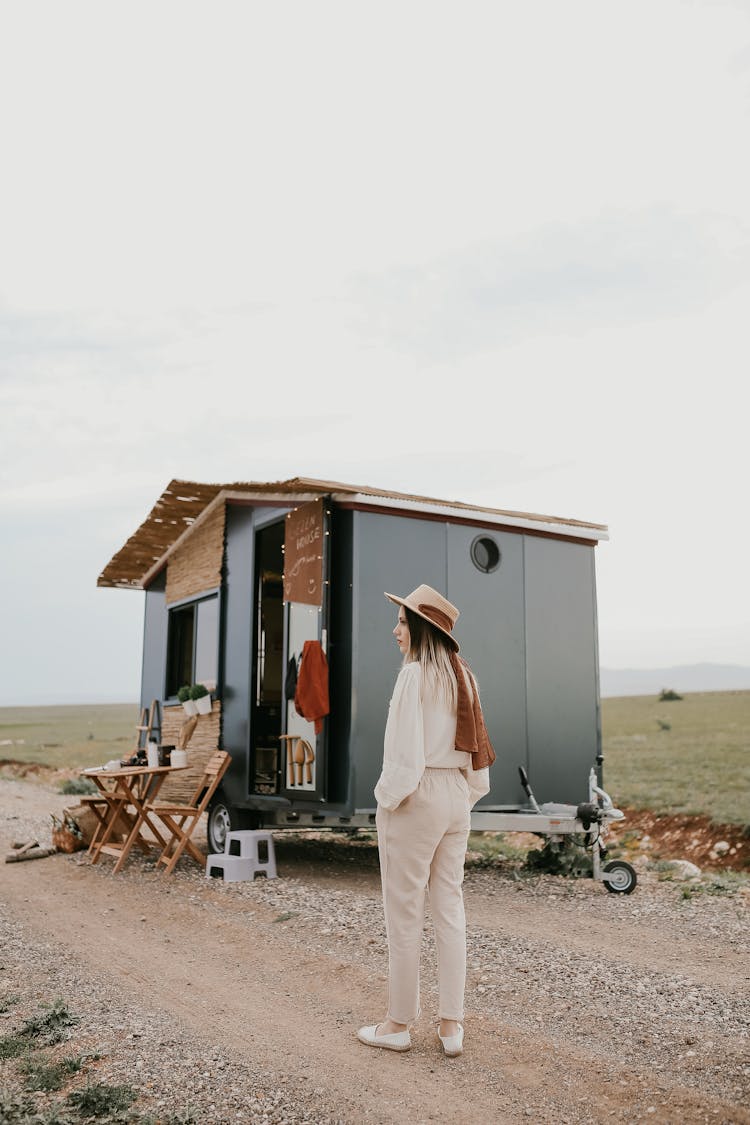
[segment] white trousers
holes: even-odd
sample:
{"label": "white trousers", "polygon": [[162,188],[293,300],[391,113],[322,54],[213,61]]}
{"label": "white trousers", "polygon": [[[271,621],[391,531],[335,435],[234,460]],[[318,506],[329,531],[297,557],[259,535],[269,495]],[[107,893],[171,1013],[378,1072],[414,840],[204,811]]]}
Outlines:
{"label": "white trousers", "polygon": [[459,768],[426,768],[417,790],[392,812],[378,807],[376,820],[389,959],[388,1016],[395,1022],[407,1024],[415,1020],[420,1012],[419,966],[426,893],[429,888],[430,908],[434,926],[438,965],[440,1019],[462,1020],[466,971],[466,928],[462,889],[465,856],[470,825],[469,787]]}

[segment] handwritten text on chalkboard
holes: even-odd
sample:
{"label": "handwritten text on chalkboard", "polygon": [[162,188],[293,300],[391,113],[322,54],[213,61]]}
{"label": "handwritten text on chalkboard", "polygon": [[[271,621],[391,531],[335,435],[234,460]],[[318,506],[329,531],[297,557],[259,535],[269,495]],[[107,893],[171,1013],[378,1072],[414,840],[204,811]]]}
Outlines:
{"label": "handwritten text on chalkboard", "polygon": [[284,562],[284,601],[322,606],[323,578],[323,499],[309,503],[291,512],[287,517],[285,527]]}

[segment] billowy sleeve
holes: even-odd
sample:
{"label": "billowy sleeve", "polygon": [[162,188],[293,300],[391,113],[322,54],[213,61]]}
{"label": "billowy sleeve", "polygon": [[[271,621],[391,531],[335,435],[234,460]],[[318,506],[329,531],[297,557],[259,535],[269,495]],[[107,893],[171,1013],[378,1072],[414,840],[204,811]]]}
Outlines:
{"label": "billowy sleeve", "polygon": [[425,767],[423,712],[420,694],[421,672],[419,665],[414,662],[404,666],[399,674],[390,703],[384,739],[384,755],[382,771],[374,792],[378,805],[392,812],[417,788]]}

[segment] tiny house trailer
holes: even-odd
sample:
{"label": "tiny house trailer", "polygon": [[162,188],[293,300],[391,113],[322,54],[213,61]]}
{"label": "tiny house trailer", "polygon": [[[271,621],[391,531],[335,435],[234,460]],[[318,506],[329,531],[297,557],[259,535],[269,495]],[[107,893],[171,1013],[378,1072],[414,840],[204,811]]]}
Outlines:
{"label": "tiny house trailer", "polygon": [[[385,717],[401,659],[392,636],[394,611],[382,592],[407,593],[422,582],[436,587],[461,609],[455,635],[478,678],[488,730],[498,757],[490,772],[492,789],[473,811],[473,826],[480,830],[530,807],[517,767],[531,777],[538,800],[576,803],[585,797],[592,764],[602,785],[594,548],[608,534],[605,525],[510,511],[319,480],[296,478],[287,481],[210,484],[173,480],[141,526],[106,566],[97,585],[145,590],[141,707],[159,701],[160,742],[176,744],[185,717],[176,693],[183,685],[203,682],[211,691],[211,712],[199,718],[187,750],[196,771],[216,746],[230,752],[233,761],[209,812],[209,850],[221,851],[227,830],[258,827],[366,826],[374,824],[374,787],[380,770]],[[311,644],[328,677],[326,714],[303,716],[293,702]]]}

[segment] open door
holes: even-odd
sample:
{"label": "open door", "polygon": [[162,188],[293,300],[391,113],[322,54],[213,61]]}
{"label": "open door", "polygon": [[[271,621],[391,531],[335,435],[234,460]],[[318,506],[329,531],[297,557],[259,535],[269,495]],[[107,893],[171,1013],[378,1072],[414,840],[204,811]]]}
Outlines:
{"label": "open door", "polygon": [[294,687],[310,687],[310,677],[314,674],[315,711],[326,710],[327,693],[322,686],[327,672],[329,540],[330,536],[330,514],[325,499],[318,499],[294,510],[286,516],[284,535],[283,597],[285,614],[285,670],[283,690],[281,747],[281,792],[290,799],[324,800],[326,796],[326,774],[328,722],[324,716],[316,723],[311,713],[300,714],[294,702]]}
{"label": "open door", "polygon": [[284,523],[281,519],[258,530],[255,536],[255,593],[250,727],[251,743],[249,778],[250,794],[279,794],[281,781],[280,737],[283,727],[284,608],[283,599],[283,557]]}

